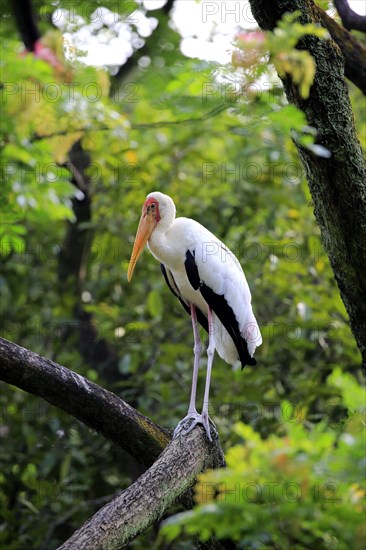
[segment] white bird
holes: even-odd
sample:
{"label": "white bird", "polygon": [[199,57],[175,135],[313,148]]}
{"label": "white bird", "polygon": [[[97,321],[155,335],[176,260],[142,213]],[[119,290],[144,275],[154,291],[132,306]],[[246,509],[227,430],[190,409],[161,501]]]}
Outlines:
{"label": "white bird", "polygon": [[[168,196],[159,192],[151,192],[144,202],[126,278],[130,281],[137,262],[146,244],[153,255],[161,264],[161,268],[166,282],[172,292],[191,316],[194,335],[194,363],[191,396],[187,416],[176,426],[176,435],[187,419],[193,419],[187,432],[199,423],[203,425],[211,441],[208,411],[210,381],[214,350],[216,349],[220,357],[231,365],[240,359],[243,369],[246,364],[255,365],[254,351],[262,342],[261,334],[251,306],[251,293],[243,271],[236,257],[225,245],[203,226],[194,220],[183,217],[176,218],[176,210],[173,200]],[[202,413],[198,414],[196,407],[196,393],[199,362],[202,348],[198,329],[197,320],[209,334],[207,372]]]}

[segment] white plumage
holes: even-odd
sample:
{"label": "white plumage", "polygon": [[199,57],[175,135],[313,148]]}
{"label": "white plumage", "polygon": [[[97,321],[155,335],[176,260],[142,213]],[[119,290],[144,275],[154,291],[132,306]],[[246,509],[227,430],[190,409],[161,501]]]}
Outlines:
{"label": "white plumage", "polygon": [[[171,198],[159,192],[152,192],[146,198],[154,198],[158,201],[161,214],[161,219],[152,233],[148,241],[148,247],[154,257],[166,266],[171,272],[181,296],[187,304],[192,303],[197,307],[207,316],[207,303],[202,296],[199,290],[194,290],[188,279],[184,263],[187,250],[195,251],[195,259],[201,280],[216,294],[224,296],[228,304],[232,309],[237,320],[240,332],[247,342],[249,355],[253,356],[255,350],[262,342],[260,331],[252,310],[250,290],[243,271],[239,262],[235,256],[225,245],[203,226],[193,219],[181,217],[175,219],[175,207]],[[230,364],[236,362],[239,358],[234,342],[220,321],[216,319],[214,330],[215,334],[215,347],[219,355]]]}
{"label": "white plumage", "polygon": [[[213,323],[209,334],[211,343],[223,359],[232,365],[240,358],[243,364],[255,364],[253,356],[255,350],[262,342],[260,331],[251,306],[251,293],[243,271],[237,258],[226,246],[201,224],[189,218],[175,218],[176,211],[174,203],[170,197],[159,192],[153,192],[148,195],[144,204],[128,274],[129,279],[145,244],[157,260],[163,264],[163,272],[171,289],[180,299],[188,311],[194,307]],[[194,424],[202,421],[210,438],[208,424],[196,411],[194,405],[194,410],[187,416],[196,418]],[[195,366],[198,370],[198,361],[196,357]],[[197,345],[195,330],[195,350]],[[227,327],[231,332],[232,336],[228,333]],[[192,395],[190,408],[192,410]]]}

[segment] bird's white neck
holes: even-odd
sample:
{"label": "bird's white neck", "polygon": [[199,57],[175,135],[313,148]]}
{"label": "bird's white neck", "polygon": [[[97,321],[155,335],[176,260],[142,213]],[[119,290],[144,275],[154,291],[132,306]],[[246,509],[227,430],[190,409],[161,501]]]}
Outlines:
{"label": "bird's white neck", "polygon": [[153,231],[148,241],[148,247],[152,254],[161,262],[166,263],[168,260],[171,253],[170,246],[166,236],[169,229],[174,223],[175,219],[175,205],[171,199],[162,205],[159,204],[159,209],[161,217]]}

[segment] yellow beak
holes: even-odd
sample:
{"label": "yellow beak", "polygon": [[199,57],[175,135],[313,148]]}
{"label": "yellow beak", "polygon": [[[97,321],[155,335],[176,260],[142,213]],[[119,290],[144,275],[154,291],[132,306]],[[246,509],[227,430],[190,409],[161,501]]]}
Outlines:
{"label": "yellow beak", "polygon": [[138,227],[132,252],[128,268],[127,277],[129,283],[131,279],[136,265],[136,264],[156,224],[156,222],[154,218],[143,212]]}

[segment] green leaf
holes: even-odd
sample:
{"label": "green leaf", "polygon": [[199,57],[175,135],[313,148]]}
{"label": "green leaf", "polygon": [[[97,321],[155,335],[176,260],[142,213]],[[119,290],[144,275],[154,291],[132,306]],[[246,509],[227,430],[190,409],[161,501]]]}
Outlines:
{"label": "green leaf", "polygon": [[149,312],[149,313],[152,317],[157,319],[161,319],[162,314],[163,310],[163,303],[162,299],[161,292],[157,290],[153,290],[149,292],[147,299],[147,308]]}
{"label": "green leaf", "polygon": [[71,462],[72,456],[68,452],[64,458],[61,464],[60,472],[59,477],[59,483],[61,483],[62,484],[69,475],[70,471]]}
{"label": "green leaf", "polygon": [[366,407],[366,388],[359,385],[355,379],[349,374],[342,372],[338,366],[327,378],[327,383],[332,385],[340,390],[345,404],[350,411],[364,411]]}

